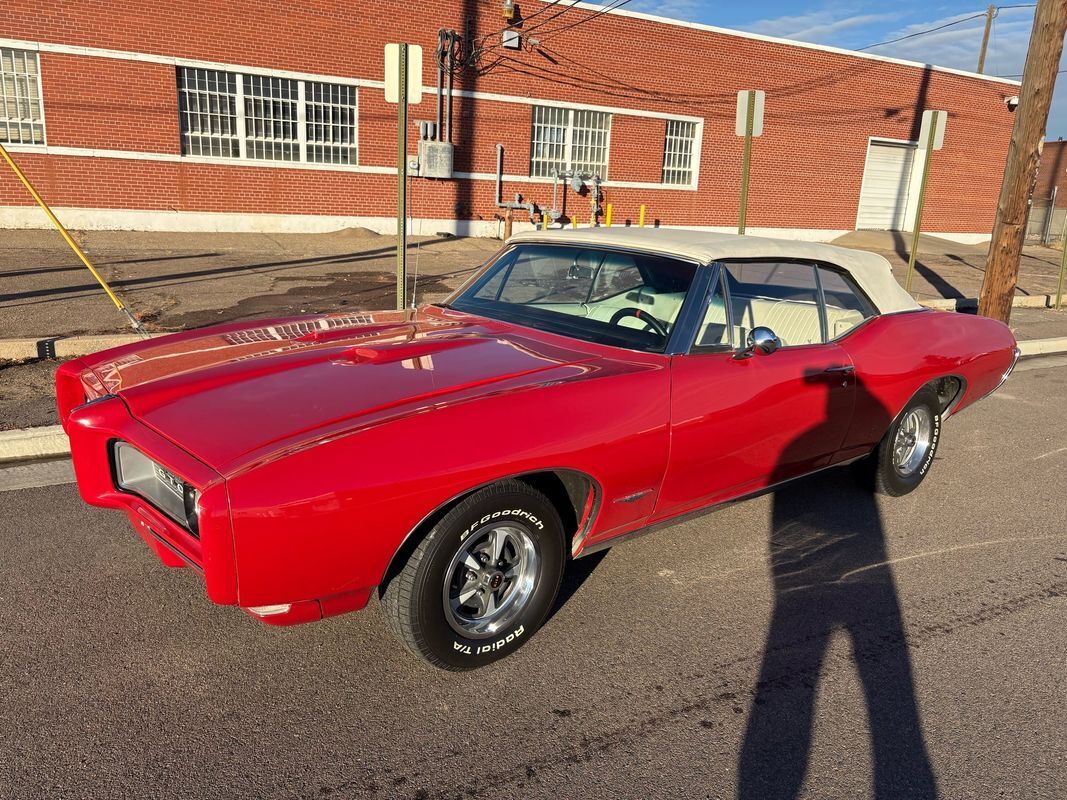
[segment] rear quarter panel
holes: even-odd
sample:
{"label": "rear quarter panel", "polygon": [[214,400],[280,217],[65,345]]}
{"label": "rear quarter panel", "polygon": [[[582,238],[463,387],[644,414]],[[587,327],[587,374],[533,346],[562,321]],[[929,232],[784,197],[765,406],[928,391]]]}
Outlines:
{"label": "rear quarter panel", "polygon": [[839,342],[851,356],[856,369],[857,390],[854,416],[840,458],[845,459],[864,454],[876,445],[891,422],[920,388],[937,378],[951,376],[960,378],[964,385],[961,395],[954,400],[948,411],[955,413],[995,390],[1014,361],[1015,338],[1008,327],[996,320],[953,312],[924,310],[882,316],[874,319]]}

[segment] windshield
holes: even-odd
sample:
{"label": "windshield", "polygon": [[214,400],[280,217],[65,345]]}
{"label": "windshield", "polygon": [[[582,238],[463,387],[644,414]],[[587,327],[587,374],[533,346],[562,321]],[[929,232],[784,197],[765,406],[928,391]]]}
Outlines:
{"label": "windshield", "polygon": [[544,244],[521,244],[505,252],[469,285],[447,303],[451,308],[595,342],[654,352],[663,352],[697,268],[696,264],[657,255],[584,246]]}

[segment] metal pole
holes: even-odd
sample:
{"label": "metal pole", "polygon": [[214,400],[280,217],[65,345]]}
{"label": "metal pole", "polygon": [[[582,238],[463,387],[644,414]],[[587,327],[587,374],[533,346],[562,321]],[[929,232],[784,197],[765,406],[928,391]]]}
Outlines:
{"label": "metal pole", "polygon": [[911,292],[913,273],[919,241],[922,217],[931,156],[939,120],[940,111],[934,111],[931,115],[931,121],[923,159],[923,164],[919,192],[913,229],[913,233],[905,285],[905,291]]}
{"label": "metal pole", "polygon": [[43,210],[69,246],[100,285],[119,311],[125,315],[133,329],[143,336],[147,335],[142,328],[140,323],[123,303],[93,266],[84,252],[56,216],[51,209],[10,156],[6,149],[0,143],[0,154],[37,203]]}
{"label": "metal pole", "polygon": [[741,191],[740,200],[738,234],[744,236],[746,228],[747,204],[748,198],[750,165],[755,104],[755,92],[749,89],[747,107],[746,126],[743,155]]}
{"label": "metal pole", "polygon": [[1059,276],[1055,304],[1055,309],[1060,311],[1062,304],[1062,299],[1065,280],[1065,274],[1067,274],[1067,219],[1065,219],[1061,240],[1062,251],[1061,258],[1061,264]]}
{"label": "metal pole", "polygon": [[983,73],[992,22],[997,12],[996,6],[993,4],[988,5],[984,33],[979,56],[977,68],[976,72],[980,74]]}
{"label": "metal pole", "polygon": [[398,49],[399,54],[398,77],[399,86],[398,119],[397,203],[396,304],[397,310],[404,310],[406,300],[406,208],[408,92],[407,66],[408,62],[408,44],[400,43]]}
{"label": "metal pole", "polygon": [[1053,186],[1049,206],[1047,210],[1042,233],[1042,244],[1047,246],[1049,244],[1058,190],[1058,186]]}

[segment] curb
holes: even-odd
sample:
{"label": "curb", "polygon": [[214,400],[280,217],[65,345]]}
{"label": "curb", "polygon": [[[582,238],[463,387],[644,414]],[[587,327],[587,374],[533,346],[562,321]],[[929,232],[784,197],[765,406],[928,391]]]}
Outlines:
{"label": "curb", "polygon": [[[68,438],[60,425],[32,428],[0,431],[0,465],[6,463],[64,456],[70,453]],[[1022,357],[1035,357],[1067,353],[1067,336],[1017,342]]]}
{"label": "curb", "polygon": [[[68,337],[51,337],[40,339],[12,339],[0,340],[0,360],[22,361],[41,358],[70,358],[89,354],[115,347],[143,341],[145,337],[129,334],[106,334]],[[149,334],[150,338],[167,334]]]}
{"label": "curb", "polygon": [[1055,337],[1051,338],[1023,341],[1017,343],[1021,356],[1026,357],[1067,353],[1067,337]]}
{"label": "curb", "polygon": [[61,425],[55,425],[34,428],[0,431],[0,463],[41,459],[67,455],[70,451],[68,439]]}
{"label": "curb", "polygon": [[[973,310],[978,308],[978,298],[959,298],[957,299],[937,299],[916,301],[921,305],[928,308],[940,310]],[[1055,303],[1055,295],[1043,294],[1041,295],[1015,296],[1012,301],[1012,308],[1053,308]]]}

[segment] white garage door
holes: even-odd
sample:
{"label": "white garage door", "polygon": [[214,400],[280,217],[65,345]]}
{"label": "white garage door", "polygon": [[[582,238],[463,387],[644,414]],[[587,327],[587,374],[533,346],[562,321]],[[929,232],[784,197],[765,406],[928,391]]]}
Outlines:
{"label": "white garage door", "polygon": [[907,203],[915,146],[910,144],[872,141],[868,149],[861,190],[857,223],[857,229],[892,230],[902,230]]}

